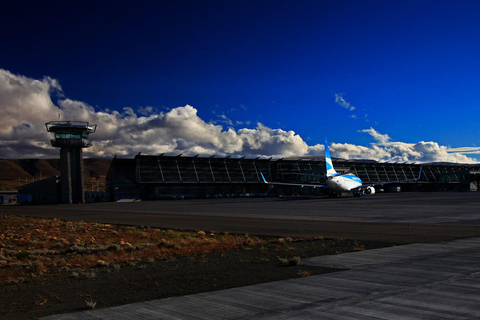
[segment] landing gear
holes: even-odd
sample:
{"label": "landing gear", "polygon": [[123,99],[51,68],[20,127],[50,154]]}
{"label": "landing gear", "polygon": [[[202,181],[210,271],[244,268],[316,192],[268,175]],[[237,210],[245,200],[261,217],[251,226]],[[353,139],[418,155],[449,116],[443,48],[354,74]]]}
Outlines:
{"label": "landing gear", "polygon": [[330,198],[337,198],[341,197],[342,193],[341,192],[337,192],[331,191],[329,195]]}

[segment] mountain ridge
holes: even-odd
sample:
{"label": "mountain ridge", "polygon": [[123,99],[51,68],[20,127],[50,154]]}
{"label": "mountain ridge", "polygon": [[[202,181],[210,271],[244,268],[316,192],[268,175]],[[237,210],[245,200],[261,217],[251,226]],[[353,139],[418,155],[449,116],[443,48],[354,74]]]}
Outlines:
{"label": "mountain ridge", "polygon": [[[10,186],[10,182],[4,186],[2,185],[1,189],[9,189],[38,180],[60,175],[60,159],[0,159],[0,181],[15,181],[14,185]],[[90,179],[105,181],[112,159],[84,158],[84,179],[87,180],[92,180]]]}

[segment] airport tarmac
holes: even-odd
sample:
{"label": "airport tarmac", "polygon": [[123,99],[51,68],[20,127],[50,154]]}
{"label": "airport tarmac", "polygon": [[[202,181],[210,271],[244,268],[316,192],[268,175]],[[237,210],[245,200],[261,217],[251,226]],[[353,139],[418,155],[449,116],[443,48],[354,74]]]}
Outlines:
{"label": "airport tarmac", "polygon": [[471,319],[480,317],[480,237],[480,222],[480,193],[439,192],[435,193],[410,193],[380,194],[359,199],[350,197],[337,199],[308,197],[279,198],[225,199],[139,202],[135,203],[103,203],[83,205],[4,207],[1,212],[31,216],[184,229],[197,229],[268,235],[315,236],[336,237],[410,244],[406,245],[346,254],[313,258],[303,261],[308,264],[341,267],[349,270],[340,272],[219,291],[70,314],[53,316],[45,319],[266,319]]}
{"label": "airport tarmac", "polygon": [[387,242],[401,244],[450,240],[459,238],[480,236],[480,192],[437,192],[435,193],[395,193],[377,194],[360,198],[347,197],[335,199],[323,197],[253,198],[207,199],[148,201],[130,203],[96,203],[79,205],[9,206],[2,207],[2,212],[30,216],[134,225],[189,230],[199,230],[261,235],[284,236],[322,236],[326,238],[341,238]]}

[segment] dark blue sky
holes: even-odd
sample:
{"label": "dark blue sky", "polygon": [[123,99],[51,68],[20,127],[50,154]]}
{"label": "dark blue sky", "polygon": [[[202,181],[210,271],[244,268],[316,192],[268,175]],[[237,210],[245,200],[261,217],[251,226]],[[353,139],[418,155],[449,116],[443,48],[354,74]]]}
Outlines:
{"label": "dark blue sky", "polygon": [[254,127],[258,121],[269,127],[295,131],[309,144],[321,143],[324,136],[335,142],[369,145],[373,137],[359,131],[371,128],[396,140],[405,142],[434,141],[446,146],[457,147],[479,146],[477,117],[480,101],[480,64],[480,1],[368,1],[208,1],[142,1],[125,3],[112,1],[17,1],[2,5],[0,24],[2,29],[0,57],[0,67],[13,73],[37,79],[47,76],[58,80],[66,98],[85,102],[99,110],[118,110],[151,106],[161,111],[189,104],[196,108],[200,117],[208,122],[228,118],[236,129]]}

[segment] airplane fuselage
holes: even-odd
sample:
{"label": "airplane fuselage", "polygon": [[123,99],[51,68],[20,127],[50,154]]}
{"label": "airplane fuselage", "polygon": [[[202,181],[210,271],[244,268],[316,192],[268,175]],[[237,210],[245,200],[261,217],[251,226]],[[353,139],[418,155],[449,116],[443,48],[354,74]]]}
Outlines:
{"label": "airplane fuselage", "polygon": [[326,182],[327,184],[333,191],[338,192],[347,192],[360,187],[362,186],[362,182],[361,179],[354,175],[348,174],[344,175],[332,176],[328,177]]}

